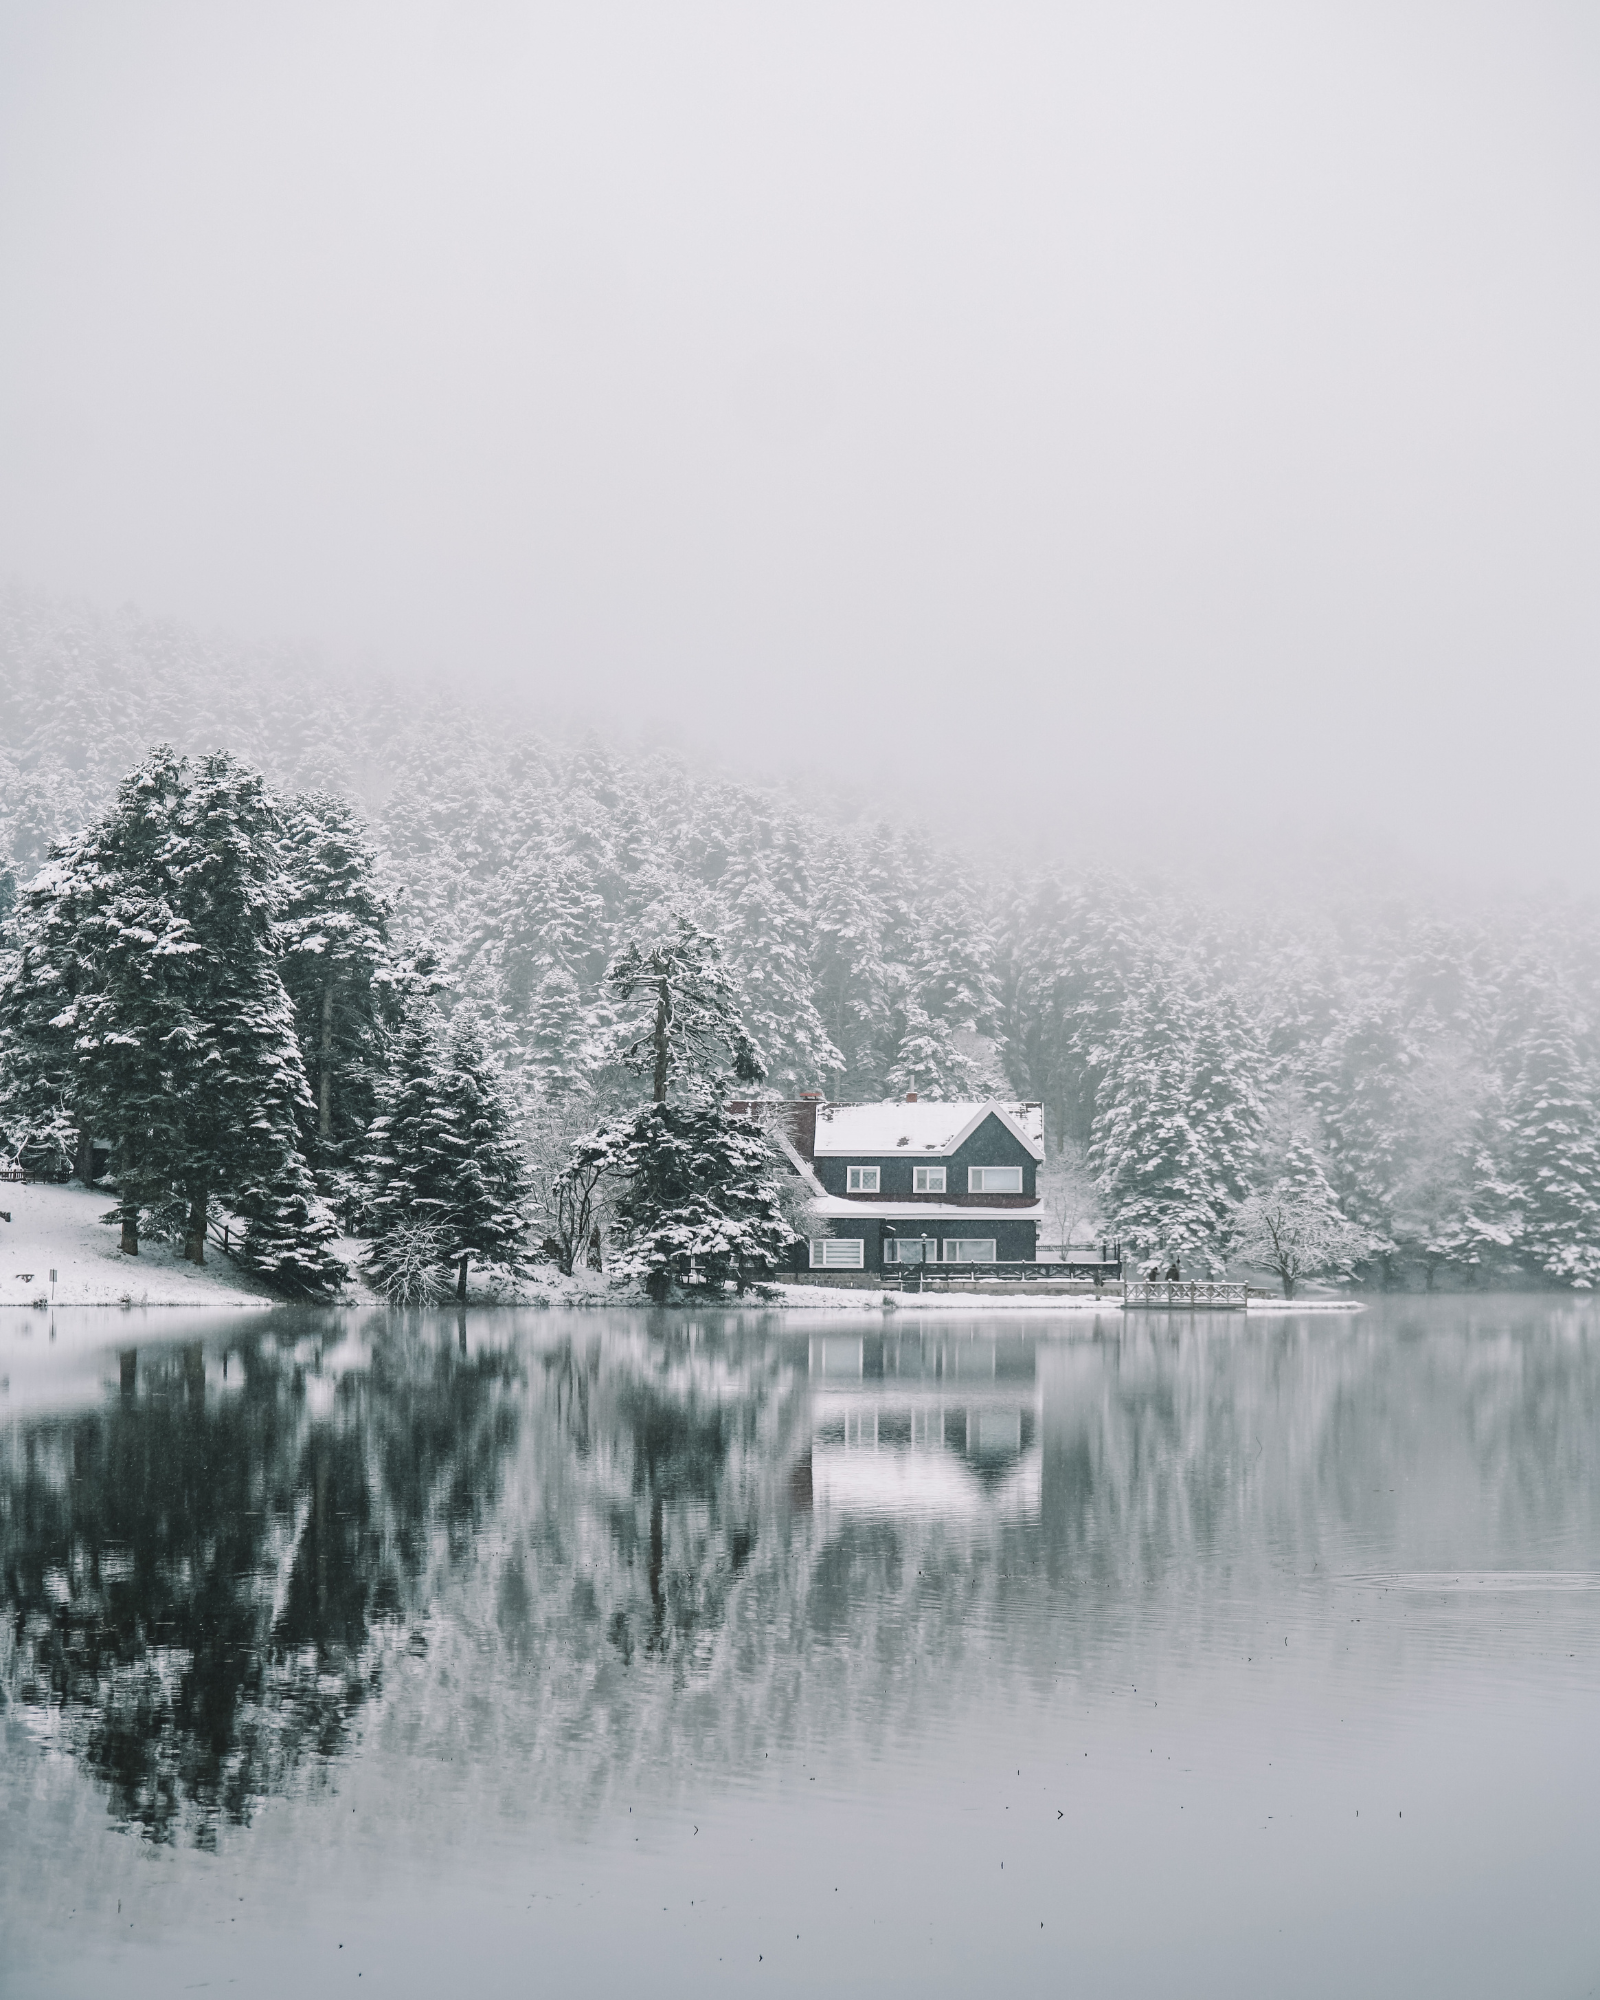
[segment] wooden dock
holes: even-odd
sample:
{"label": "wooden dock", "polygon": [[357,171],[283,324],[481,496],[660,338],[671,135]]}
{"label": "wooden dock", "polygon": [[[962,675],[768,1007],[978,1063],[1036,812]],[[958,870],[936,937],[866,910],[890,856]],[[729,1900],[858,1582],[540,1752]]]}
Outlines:
{"label": "wooden dock", "polygon": [[1171,1281],[1128,1280],[1123,1287],[1123,1308],[1174,1311],[1246,1310],[1251,1296],[1264,1297],[1271,1295],[1246,1285],[1213,1281],[1188,1283]]}

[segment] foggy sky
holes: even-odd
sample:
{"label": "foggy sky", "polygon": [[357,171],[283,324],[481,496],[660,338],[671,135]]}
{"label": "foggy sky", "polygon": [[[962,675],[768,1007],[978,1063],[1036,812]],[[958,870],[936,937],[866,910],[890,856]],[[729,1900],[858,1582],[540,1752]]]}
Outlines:
{"label": "foggy sky", "polygon": [[395,664],[654,727],[760,770],[839,772],[933,811],[945,834],[1036,848],[1276,854],[1329,843],[1481,876],[1600,878],[1593,799],[1600,748],[1597,422],[1600,14],[1579,5],[1326,5],[698,4],[84,4],[0,5],[0,570],[22,581]]}

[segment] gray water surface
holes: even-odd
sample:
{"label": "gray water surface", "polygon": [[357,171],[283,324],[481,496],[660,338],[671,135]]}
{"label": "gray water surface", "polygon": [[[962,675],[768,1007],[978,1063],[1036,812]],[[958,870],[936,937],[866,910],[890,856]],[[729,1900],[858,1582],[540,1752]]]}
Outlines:
{"label": "gray water surface", "polygon": [[1385,1302],[1354,1318],[611,1315],[6,1314],[0,1327],[0,1990],[9,1995],[592,1993],[917,1993],[1575,1995],[1600,1990],[1600,1430],[1600,1324],[1592,1307],[1524,1298]]}

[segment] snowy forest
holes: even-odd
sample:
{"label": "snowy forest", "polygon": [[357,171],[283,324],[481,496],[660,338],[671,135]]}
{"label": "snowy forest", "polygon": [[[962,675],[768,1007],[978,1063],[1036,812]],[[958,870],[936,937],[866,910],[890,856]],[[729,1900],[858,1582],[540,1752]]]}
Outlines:
{"label": "snowy forest", "polygon": [[[588,1253],[599,1209],[571,1215],[573,1146],[598,1129],[616,1146],[644,1093],[628,957],[673,934],[713,940],[709,976],[731,1077],[754,1050],[770,1096],[820,1089],[833,1099],[1002,1092],[1044,1103],[1049,1156],[1044,1241],[1113,1233],[1136,1250],[1214,1272],[1237,1260],[1269,1267],[1285,1203],[1314,1224],[1306,1265],[1382,1285],[1593,1284],[1600,1275],[1600,921],[1592,905],[1538,897],[1453,907],[1396,883],[1381,905],[1324,891],[1252,903],[953,843],[830,787],[822,748],[814,787],[767,788],[662,751],[545,734],[537,717],[205,637],[168,623],[15,593],[0,601],[0,895],[5,981],[3,1151],[36,1145],[54,1002],[28,985],[70,874],[85,917],[126,942],[128,913],[95,904],[110,840],[142,838],[112,811],[130,771],[154,772],[191,846],[170,865],[227,917],[238,955],[214,969],[217,1016],[233,1023],[240,1103],[270,1107],[205,1156],[228,1161],[226,1190],[164,1172],[159,1198],[120,1160],[125,1225],[204,1235],[212,1193],[248,1228],[259,1268],[312,1290],[337,1229],[395,1206],[399,1124],[448,1100],[455,1133],[474,1133],[473,1255],[508,1256],[526,1225],[567,1268]],[[787,1226],[765,1198],[745,1221],[770,1248]],[[431,1249],[395,1227],[391,1278]],[[160,1080],[143,1072],[117,1084],[158,1103]],[[57,1131],[65,1171],[90,1134]]]}

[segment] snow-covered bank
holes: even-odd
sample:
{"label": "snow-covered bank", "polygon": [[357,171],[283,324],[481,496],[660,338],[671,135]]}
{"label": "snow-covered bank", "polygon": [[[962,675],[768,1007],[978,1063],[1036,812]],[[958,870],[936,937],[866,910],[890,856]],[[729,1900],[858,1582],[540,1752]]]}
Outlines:
{"label": "snow-covered bank", "polygon": [[1349,1299],[1300,1299],[1286,1300],[1279,1298],[1257,1299],[1251,1298],[1248,1309],[1251,1314],[1293,1314],[1317,1313],[1349,1314],[1363,1312],[1366,1308],[1362,1302]]}
{"label": "snow-covered bank", "polygon": [[[135,1259],[120,1255],[116,1225],[104,1221],[114,1202],[110,1192],[61,1186],[0,1184],[0,1211],[10,1210],[12,1221],[0,1221],[0,1307],[26,1308],[52,1299],[51,1270],[57,1272],[52,1301],[59,1306],[122,1306],[265,1307],[284,1302],[210,1245],[204,1268],[183,1262],[176,1245],[146,1240]],[[877,1289],[777,1284],[762,1295],[672,1298],[665,1311],[781,1311],[826,1314],[1088,1315],[1122,1313],[1121,1297],[962,1293],[909,1295]],[[588,1270],[566,1278],[547,1265],[519,1274],[472,1266],[467,1304],[475,1309],[499,1305],[569,1310],[650,1308],[653,1303],[641,1286]],[[1251,1314],[1350,1313],[1363,1309],[1355,1300],[1250,1300]],[[337,1248],[352,1277],[341,1303],[356,1306],[382,1306],[360,1276],[366,1243],[344,1238]]]}
{"label": "snow-covered bank", "polygon": [[63,1306],[266,1306],[281,1302],[210,1246],[207,1266],[198,1267],[183,1261],[176,1245],[154,1242],[142,1244],[137,1258],[120,1254],[118,1229],[101,1221],[112,1206],[113,1196],[76,1186],[0,1184],[0,1211],[10,1210],[11,1222],[0,1221],[0,1307],[28,1307],[42,1299]]}

